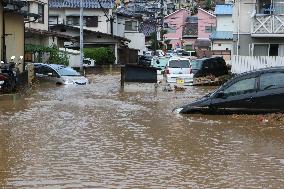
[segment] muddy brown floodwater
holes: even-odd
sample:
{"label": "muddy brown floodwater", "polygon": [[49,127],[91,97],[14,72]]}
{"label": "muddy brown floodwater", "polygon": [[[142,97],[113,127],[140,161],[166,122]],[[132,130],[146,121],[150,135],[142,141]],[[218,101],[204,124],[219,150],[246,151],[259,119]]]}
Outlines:
{"label": "muddy brown floodwater", "polygon": [[178,115],[171,112],[173,108],[189,102],[213,89],[204,87],[188,87],[184,92],[163,92],[159,86],[156,90],[153,84],[127,84],[124,89],[120,89],[120,77],[118,72],[112,71],[89,75],[92,84],[85,86],[55,86],[48,84],[42,84],[23,96],[0,96],[0,188],[136,188],[274,188],[283,188],[284,180],[284,128],[282,124],[258,121],[253,115],[241,119],[235,116]]}

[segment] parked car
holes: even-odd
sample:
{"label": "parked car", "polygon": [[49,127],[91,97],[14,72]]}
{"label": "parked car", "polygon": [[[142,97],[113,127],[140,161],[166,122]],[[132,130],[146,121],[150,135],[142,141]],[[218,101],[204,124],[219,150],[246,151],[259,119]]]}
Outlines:
{"label": "parked car", "polygon": [[228,81],[224,84],[218,89],[212,93],[205,96],[196,101],[175,110],[176,112],[183,113],[193,113],[216,114],[226,114],[237,113],[256,114],[263,113],[284,112],[284,67],[276,67],[274,68],[268,68],[249,72],[238,75]]}
{"label": "parked car", "polygon": [[146,67],[150,67],[151,65],[151,61],[152,63],[153,56],[145,55],[141,56],[140,56],[138,60],[138,65],[141,65]]}
{"label": "parked car", "polygon": [[208,58],[196,59],[191,61],[192,69],[192,71],[194,75],[194,77],[204,77],[208,75],[213,75],[219,77],[217,76],[227,75],[228,73],[228,68],[225,61],[222,57],[216,57],[212,58]]}
{"label": "parked car", "polygon": [[193,74],[191,68],[190,60],[186,58],[175,57],[171,57],[168,62],[165,70],[166,78],[167,82],[171,82],[183,84],[181,83],[188,83],[192,84],[193,82]]}
{"label": "parked car", "polygon": [[89,80],[83,76],[71,67],[66,67],[62,65],[52,64],[35,63],[34,65],[35,75],[39,80],[53,82],[56,84],[73,84],[84,85],[89,83]]}

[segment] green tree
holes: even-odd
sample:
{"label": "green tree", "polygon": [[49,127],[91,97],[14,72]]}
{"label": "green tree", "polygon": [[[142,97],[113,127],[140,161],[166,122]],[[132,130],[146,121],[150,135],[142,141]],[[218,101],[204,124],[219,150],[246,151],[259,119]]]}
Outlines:
{"label": "green tree", "polygon": [[90,58],[95,60],[97,65],[107,65],[114,64],[116,59],[114,52],[111,49],[103,47],[99,47],[101,48],[84,48],[84,57],[86,58]]}

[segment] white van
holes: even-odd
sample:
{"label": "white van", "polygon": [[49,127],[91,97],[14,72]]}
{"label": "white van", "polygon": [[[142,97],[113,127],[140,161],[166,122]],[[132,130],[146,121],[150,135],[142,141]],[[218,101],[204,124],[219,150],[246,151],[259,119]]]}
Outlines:
{"label": "white van", "polygon": [[165,70],[166,78],[167,82],[172,83],[182,84],[187,83],[192,84],[193,82],[193,76],[194,74],[192,72],[190,60],[186,58],[176,57],[172,57],[174,58],[170,58],[168,62]]}

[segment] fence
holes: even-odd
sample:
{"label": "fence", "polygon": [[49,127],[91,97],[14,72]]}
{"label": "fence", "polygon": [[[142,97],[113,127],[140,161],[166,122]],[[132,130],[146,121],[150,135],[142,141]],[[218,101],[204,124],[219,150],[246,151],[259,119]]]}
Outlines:
{"label": "fence", "polygon": [[245,72],[259,69],[264,68],[271,67],[284,66],[284,57],[274,56],[234,56],[236,55],[232,56],[231,64],[232,64],[231,72],[237,74]]}

